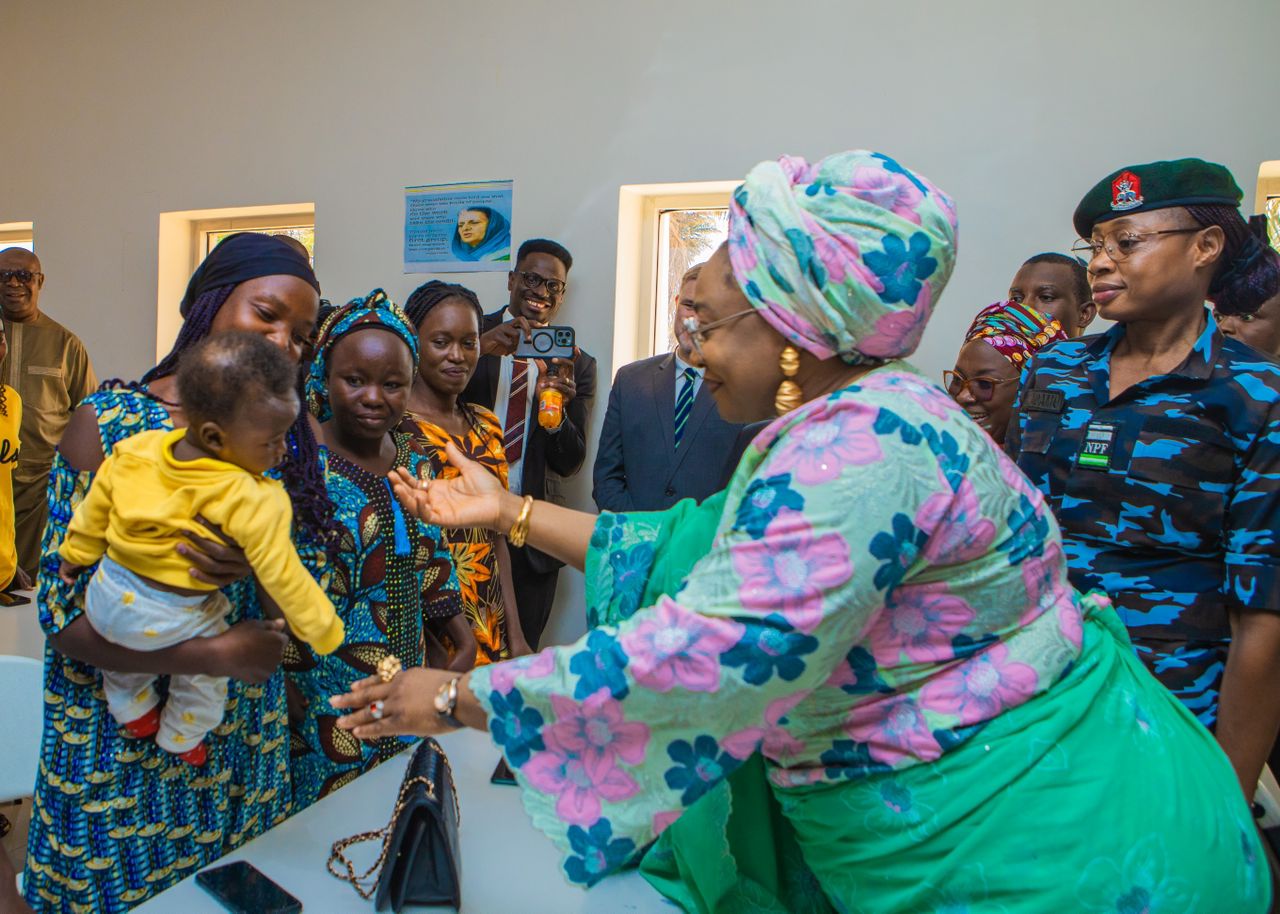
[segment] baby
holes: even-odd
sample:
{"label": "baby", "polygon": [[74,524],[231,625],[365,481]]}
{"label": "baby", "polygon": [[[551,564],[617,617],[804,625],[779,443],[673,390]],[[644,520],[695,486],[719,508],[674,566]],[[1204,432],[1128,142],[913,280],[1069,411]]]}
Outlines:
{"label": "baby", "polygon": [[[341,645],[345,629],[328,598],[303,565],[291,542],[292,503],[280,482],[261,475],[279,463],[286,453],[285,437],[299,410],[294,367],[280,351],[260,336],[228,332],[211,337],[183,355],[176,380],[188,426],[184,429],[147,431],[120,442],[102,464],[87,495],[75,511],[60,549],[60,577],[68,583],[101,558],[85,592],[85,612],[91,624],[106,639],[133,650],[150,651],[226,630],[227,600],[216,588],[193,578],[177,548],[188,533],[211,536],[199,519],[215,525],[243,549],[259,584],[280,608],[293,631],[322,655]],[[152,674],[102,671],[109,710],[132,737],[155,736],[158,746],[197,766],[207,760],[206,733],[221,721],[227,690],[226,677],[172,674],[163,712]]]}

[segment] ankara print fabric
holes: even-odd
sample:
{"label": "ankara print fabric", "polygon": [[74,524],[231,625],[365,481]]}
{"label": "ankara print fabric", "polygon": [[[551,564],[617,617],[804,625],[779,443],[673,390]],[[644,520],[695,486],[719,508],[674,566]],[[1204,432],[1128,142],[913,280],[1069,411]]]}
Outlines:
{"label": "ankara print fabric", "polygon": [[[286,818],[291,812],[288,729],[284,674],[278,673],[259,686],[230,679],[223,721],[207,737],[208,760],[198,769],[161,750],[153,740],[130,739],[106,709],[99,669],[63,655],[45,645],[45,710],[39,774],[35,789],[24,884],[27,901],[37,912],[122,912],[178,882]],[[90,488],[94,473],[77,471],[59,454],[55,457],[49,488],[50,519],[45,532],[37,598],[41,625],[47,635],[59,634],[83,614],[83,593],[94,569],[85,571],[70,588],[58,578],[58,549],[74,510]],[[142,431],[173,428],[168,412],[154,399],[136,390],[115,389],[96,392],[83,401],[94,408],[103,451],[108,457],[118,443]],[[247,578],[223,590],[229,601],[228,624],[264,617],[252,578]],[[298,545],[303,564],[325,585],[326,559],[319,549]]]}
{"label": "ankara print fabric", "polygon": [[570,880],[590,884],[629,860],[687,808],[758,749],[767,760],[773,784],[781,788],[852,781],[929,762],[964,744],[988,722],[1045,690],[1080,653],[1081,611],[1067,578],[1055,524],[1041,497],[945,393],[900,362],[865,375],[861,382],[804,406],[771,425],[750,445],[731,482],[715,541],[673,597],[644,608],[628,604],[643,590],[663,526],[661,514],[603,515],[594,533],[587,567],[606,579],[591,582],[610,605],[591,609],[593,621],[608,620],[575,644],[475,671],[470,684],[489,714],[490,732],[517,773],[533,822],[560,844]]}
{"label": "ankara print fabric", "polygon": [[[464,610],[477,641],[476,665],[480,666],[510,657],[510,641],[494,533],[480,528],[449,528],[441,531],[455,563]],[[478,462],[508,487],[508,466],[503,448],[501,426],[494,412],[470,403],[473,422],[465,435],[457,436],[413,413],[407,414],[401,429],[412,435],[416,446],[429,457],[432,478],[450,479],[458,476],[459,470],[448,462],[445,447],[451,441],[467,458]]]}
{"label": "ankara print fabric", "polygon": [[[424,665],[423,637],[426,626],[449,619],[463,610],[453,561],[438,527],[421,522],[405,512],[394,497],[386,476],[373,474],[324,447],[321,451],[326,487],[340,532],[328,593],[347,630],[343,644],[331,654],[319,657],[302,641],[291,637],[283,662],[291,682],[306,705],[305,713],[292,723],[290,757],[295,812],[302,809],[400,751],[411,741],[388,737],[367,743],[336,727],[339,714],[329,704],[329,697],[347,691],[352,683],[373,674],[382,657],[394,653],[406,668]],[[429,462],[406,435],[394,432],[397,449],[395,464],[421,479],[430,476]]]}
{"label": "ankara print fabric", "polygon": [[[1207,325],[1184,362],[1168,374],[1147,379],[1113,400],[1110,395],[1110,356],[1125,333],[1121,324],[1097,336],[1051,345],[1036,356],[1025,373],[1019,403],[1005,448],[1049,501],[1061,525],[1071,578],[1078,590],[1102,589],[1110,596],[1144,663],[1205,725],[1213,726],[1230,639],[1230,610],[1280,611],[1280,413],[1280,364],[1222,333],[1206,310]],[[1078,466],[1079,450],[1091,423],[1112,428],[1114,439],[1105,467]]]}

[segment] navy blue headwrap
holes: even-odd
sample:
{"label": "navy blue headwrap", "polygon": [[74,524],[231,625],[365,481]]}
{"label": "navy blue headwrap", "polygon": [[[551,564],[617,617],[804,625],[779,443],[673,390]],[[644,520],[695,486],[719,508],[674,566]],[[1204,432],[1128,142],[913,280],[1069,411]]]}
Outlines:
{"label": "navy blue headwrap", "polygon": [[257,233],[245,232],[226,236],[193,272],[180,306],[180,314],[186,319],[192,305],[201,294],[209,289],[229,285],[235,285],[250,279],[274,275],[292,275],[304,280],[320,293],[320,287],[309,262],[292,246],[278,237]]}

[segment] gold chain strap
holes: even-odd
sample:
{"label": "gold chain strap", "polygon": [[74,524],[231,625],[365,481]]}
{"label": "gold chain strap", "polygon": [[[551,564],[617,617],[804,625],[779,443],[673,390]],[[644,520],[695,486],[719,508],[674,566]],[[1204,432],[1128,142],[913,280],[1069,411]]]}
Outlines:
{"label": "gold chain strap", "polygon": [[[397,822],[405,804],[407,795],[412,788],[420,784],[424,786],[430,799],[437,799],[434,781],[422,775],[403,782],[390,822],[380,830],[361,833],[337,841],[332,845],[331,853],[326,865],[330,874],[350,884],[364,900],[370,900],[377,889],[377,879],[367,885],[367,880],[381,869],[390,851],[390,844]],[[356,875],[354,864],[345,856],[345,851],[352,845],[379,838],[383,839],[378,859],[362,874]],[[447,756],[441,750],[440,757],[449,773],[455,814],[459,828],[461,824],[460,807],[452,769]],[[334,866],[340,863],[346,872],[341,872]]]}

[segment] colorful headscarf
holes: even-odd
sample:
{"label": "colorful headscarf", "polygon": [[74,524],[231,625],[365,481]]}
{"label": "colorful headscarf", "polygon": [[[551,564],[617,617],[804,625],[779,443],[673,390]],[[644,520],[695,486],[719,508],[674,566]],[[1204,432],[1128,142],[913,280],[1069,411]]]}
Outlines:
{"label": "colorful headscarf", "polygon": [[1059,321],[1033,308],[1014,301],[1006,301],[993,304],[981,310],[975,318],[965,336],[965,343],[979,338],[989,344],[1019,369],[1037,352],[1048,343],[1068,339]]}
{"label": "colorful headscarf", "polygon": [[775,329],[796,345],[823,359],[838,355],[850,365],[906,357],[916,349],[936,299],[951,274],[955,262],[957,221],[953,202],[935,186],[883,154],[858,150],[831,155],[810,166],[803,158],[787,156],[755,166],[732,197],[729,219],[729,254],[735,276],[750,302]]}
{"label": "colorful headscarf", "polygon": [[393,332],[403,340],[410,350],[415,371],[418,363],[418,345],[417,334],[400,308],[379,287],[363,298],[353,298],[345,305],[333,311],[325,321],[318,336],[306,386],[306,397],[309,411],[321,422],[327,421],[332,415],[329,399],[328,378],[329,359],[337,342],[353,332],[368,329],[383,329]]}

